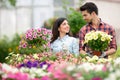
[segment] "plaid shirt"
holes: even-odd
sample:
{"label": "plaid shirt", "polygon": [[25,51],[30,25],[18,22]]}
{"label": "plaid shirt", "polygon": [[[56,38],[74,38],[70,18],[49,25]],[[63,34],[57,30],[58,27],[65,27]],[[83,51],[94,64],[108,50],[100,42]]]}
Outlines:
{"label": "plaid shirt", "polygon": [[88,24],[82,27],[79,33],[79,38],[80,42],[79,40],[79,46],[80,48],[78,49],[83,50],[87,52],[90,52],[91,49],[86,45],[84,44],[84,40],[85,34],[89,32],[95,30],[93,31],[98,31],[96,30],[101,31],[102,31],[107,33],[112,36],[113,36],[112,41],[111,41],[107,50],[111,48],[117,49],[116,41],[115,36],[116,36],[115,31],[112,26],[109,25],[101,21],[99,27],[95,29],[95,28],[92,27],[91,23]]}

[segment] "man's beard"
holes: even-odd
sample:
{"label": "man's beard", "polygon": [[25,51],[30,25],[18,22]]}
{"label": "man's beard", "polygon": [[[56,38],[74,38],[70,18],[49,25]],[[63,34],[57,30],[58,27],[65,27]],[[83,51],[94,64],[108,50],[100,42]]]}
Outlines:
{"label": "man's beard", "polygon": [[92,19],[88,21],[90,22],[89,23],[93,24],[92,23]]}
{"label": "man's beard", "polygon": [[92,19],[90,20],[86,20],[87,23],[92,23]]}

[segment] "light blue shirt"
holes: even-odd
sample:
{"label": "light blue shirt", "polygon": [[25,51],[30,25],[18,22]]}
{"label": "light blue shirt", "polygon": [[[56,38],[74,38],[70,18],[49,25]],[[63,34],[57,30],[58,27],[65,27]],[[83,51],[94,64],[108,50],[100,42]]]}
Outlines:
{"label": "light blue shirt", "polygon": [[51,48],[53,52],[62,52],[71,53],[77,55],[79,54],[79,43],[77,39],[73,37],[71,37],[67,35],[62,38],[58,37],[52,44],[51,42]]}

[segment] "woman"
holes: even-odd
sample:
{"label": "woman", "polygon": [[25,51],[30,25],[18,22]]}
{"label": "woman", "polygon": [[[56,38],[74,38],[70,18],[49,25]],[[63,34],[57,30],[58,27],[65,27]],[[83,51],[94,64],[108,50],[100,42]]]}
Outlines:
{"label": "woman", "polygon": [[52,32],[51,45],[51,50],[54,52],[63,52],[68,54],[71,53],[77,55],[79,54],[79,44],[76,38],[70,36],[70,27],[66,18],[58,18],[55,22],[53,26]]}

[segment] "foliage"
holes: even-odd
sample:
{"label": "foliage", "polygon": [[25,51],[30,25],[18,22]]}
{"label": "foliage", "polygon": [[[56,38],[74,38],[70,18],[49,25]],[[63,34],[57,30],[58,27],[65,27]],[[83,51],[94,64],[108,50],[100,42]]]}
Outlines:
{"label": "foliage", "polygon": [[[115,59],[111,62],[103,63],[105,64],[100,63],[94,64],[95,63],[83,62],[78,64],[72,63],[67,62],[69,61],[63,60],[61,58],[60,62],[62,63],[60,63],[57,61],[56,61],[52,63],[48,62],[49,61],[45,62],[44,61],[39,63],[39,61],[28,61],[25,63],[21,65],[27,65],[27,68],[26,66],[17,68],[18,67],[14,67],[6,64],[0,64],[1,71],[0,76],[1,76],[0,79],[7,79],[24,80],[29,80],[27,79],[34,80],[119,80],[120,78],[119,74],[120,72],[120,57],[119,57]],[[69,56],[70,58],[68,59],[73,59],[71,58],[73,57]],[[60,59],[60,56],[59,57]],[[5,75],[7,76],[4,76]]]}
{"label": "foliage", "polygon": [[49,51],[50,47],[50,41],[51,31],[46,29],[47,28],[43,28],[33,29],[34,28],[27,30],[27,33],[26,31],[25,36],[24,34],[20,42],[19,49],[20,53],[27,54],[35,53],[39,53]]}
{"label": "foliage", "polygon": [[16,33],[13,38],[9,43],[10,46],[8,50],[9,50],[9,54],[10,52],[19,53],[19,43],[21,39],[21,35],[23,34],[20,35]]}
{"label": "foliage", "polygon": [[18,66],[20,62],[21,63],[29,61],[36,61],[37,60],[41,62],[44,61],[51,62],[49,63],[54,62],[56,62],[61,63],[62,61],[75,62],[73,63],[80,63],[81,60],[78,59],[78,62],[77,62],[77,58],[73,56],[75,55],[69,54],[70,55],[63,53],[56,53],[56,54],[49,52],[40,53],[30,54],[16,54],[12,52],[10,53],[9,54],[5,59],[6,59],[6,63],[9,64],[16,66]]}
{"label": "foliage", "polygon": [[13,38],[12,39],[11,41],[7,36],[5,36],[1,39],[0,40],[0,62],[5,62],[5,57],[8,56],[9,53],[12,52],[18,53],[19,50],[18,49],[20,39],[20,35],[16,34],[15,34]]}
{"label": "foliage", "polygon": [[[76,58],[73,54],[58,53],[54,54],[49,52],[45,53],[47,52],[43,53],[31,54],[16,54],[10,53],[11,55],[6,58],[9,58],[8,61],[13,61],[9,64],[19,67],[19,70],[17,67],[17,73],[20,73],[21,70],[23,73],[21,76],[21,77],[25,77],[22,75],[26,75],[24,73],[25,73],[30,76],[27,77],[30,77],[38,79],[38,80],[42,78],[53,80],[65,80],[63,79],[70,80],[79,80],[77,79],[84,80],[104,80],[102,79],[108,80],[112,79],[113,80],[119,80],[119,74],[118,76],[120,69],[120,58],[117,58],[113,60],[109,58],[107,59],[103,58],[99,58],[96,56],[94,56],[91,58],[87,56],[83,55],[81,55]],[[4,71],[5,70],[15,76],[16,74],[15,75],[16,68],[9,68],[8,64],[6,68],[3,63],[2,67]],[[3,71],[1,72],[5,74],[8,75],[10,75],[9,74]],[[41,67],[42,65],[45,70],[41,69],[40,65]],[[113,75],[116,77],[112,77],[111,79],[111,75]],[[13,70],[14,72],[14,73],[12,72]],[[1,73],[0,75],[2,75]],[[3,78],[2,76],[1,78]],[[14,79],[13,77],[12,79]],[[39,68],[36,68],[37,67]],[[8,68],[10,69],[7,69]],[[115,74],[112,74],[113,73]],[[39,74],[41,75],[38,75]]]}
{"label": "foliage", "polygon": [[71,9],[71,13],[67,15],[67,17],[69,22],[70,28],[71,26],[71,31],[75,37],[78,37],[78,33],[81,28],[82,27],[84,27],[82,26],[86,24],[86,23],[83,19],[83,18],[80,12],[76,11],[71,8],[70,11]]}
{"label": "foliage", "polygon": [[16,54],[12,52],[13,53],[9,53],[9,55],[4,59],[6,59],[6,63],[9,64],[14,65],[12,66],[17,66],[21,63],[27,62],[30,61],[37,61],[35,60],[42,62],[47,61],[45,62],[51,63],[58,62],[56,63],[69,62],[75,64],[79,64],[83,62],[96,63],[94,64],[101,63],[106,63],[112,61],[112,59],[110,58],[106,59],[102,58],[99,59],[97,56],[93,56],[91,59],[89,56],[84,55],[84,57],[81,55],[76,57],[74,54],[68,54],[62,53],[58,53],[54,54],[56,53],[46,52],[42,53],[28,54]]}
{"label": "foliage", "polygon": [[55,17],[49,19],[44,22],[44,26],[43,27],[48,29],[52,29],[54,23],[57,18]]}
{"label": "foliage", "polygon": [[9,0],[10,4],[13,6],[17,5],[16,4],[16,0]]}
{"label": "foliage", "polygon": [[117,50],[114,56],[116,57],[120,57],[120,44],[118,47],[117,45]]}
{"label": "foliage", "polygon": [[0,39],[0,62],[5,62],[5,58],[8,54],[9,53],[8,48],[9,50],[9,44],[8,37],[4,36],[4,38],[2,39]]}
{"label": "foliage", "polygon": [[112,39],[112,36],[107,34],[107,33],[99,31],[92,31],[88,33],[85,35],[85,42],[84,43],[88,45],[92,50],[97,51],[103,51],[107,49],[109,44]]}

